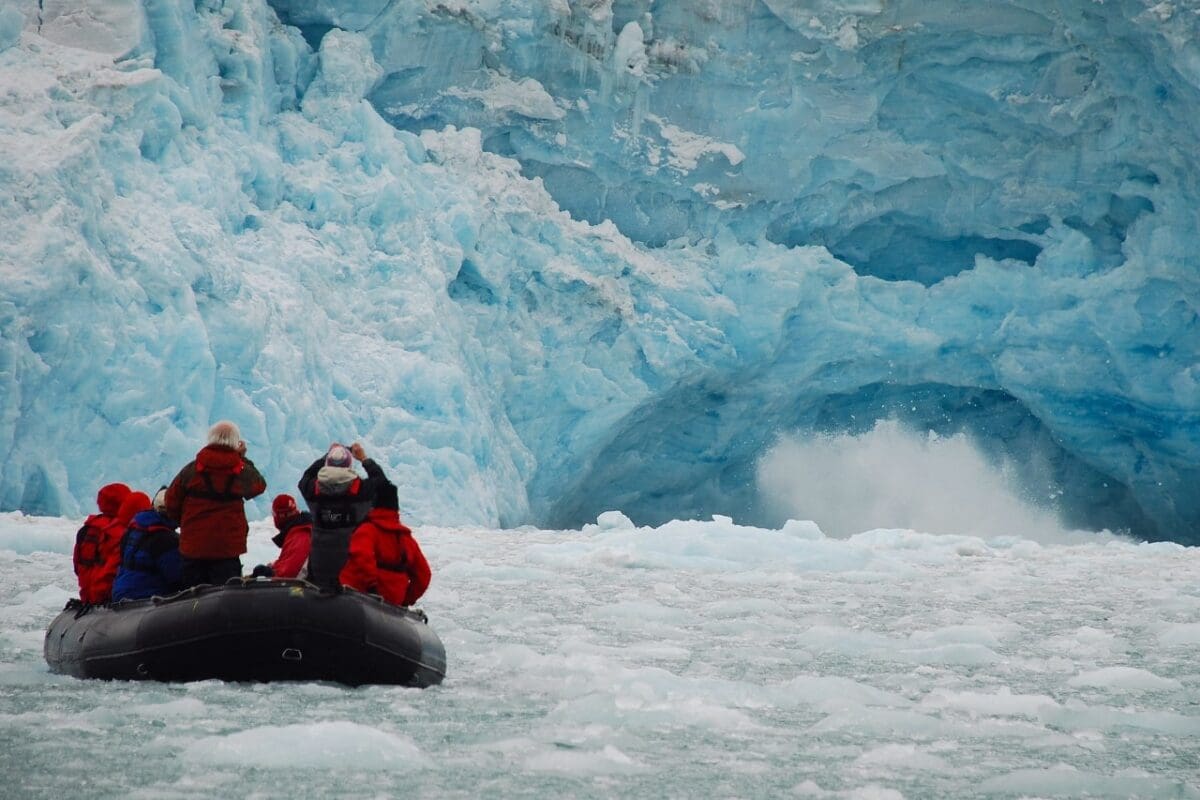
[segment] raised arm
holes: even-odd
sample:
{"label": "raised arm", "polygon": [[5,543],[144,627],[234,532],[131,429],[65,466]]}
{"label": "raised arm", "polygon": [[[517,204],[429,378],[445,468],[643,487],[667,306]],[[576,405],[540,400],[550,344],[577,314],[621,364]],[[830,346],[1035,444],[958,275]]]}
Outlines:
{"label": "raised arm", "polygon": [[318,472],[324,464],[325,456],[321,455],[304,472],[298,484],[298,489],[302,496],[307,500],[311,500],[315,495],[314,489]]}

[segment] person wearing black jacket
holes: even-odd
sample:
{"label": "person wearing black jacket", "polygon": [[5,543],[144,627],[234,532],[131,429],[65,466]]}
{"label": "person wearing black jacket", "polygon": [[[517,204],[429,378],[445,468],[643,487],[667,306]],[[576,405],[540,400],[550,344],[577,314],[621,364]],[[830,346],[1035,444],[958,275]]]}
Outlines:
{"label": "person wearing black jacket", "polygon": [[[387,479],[381,467],[367,456],[361,444],[356,442],[348,448],[335,442],[324,455],[315,460],[304,473],[298,485],[299,491],[307,503],[312,517],[312,534],[308,568],[308,581],[324,588],[334,589],[338,587],[338,578],[347,558],[351,535],[372,507],[377,490]],[[361,463],[368,477],[362,478],[353,467],[354,458]]]}

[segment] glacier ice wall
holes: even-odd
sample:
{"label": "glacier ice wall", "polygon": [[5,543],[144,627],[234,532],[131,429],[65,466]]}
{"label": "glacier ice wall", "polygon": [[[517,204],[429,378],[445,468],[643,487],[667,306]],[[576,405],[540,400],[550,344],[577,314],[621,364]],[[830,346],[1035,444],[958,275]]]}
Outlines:
{"label": "glacier ice wall", "polygon": [[292,487],[301,467],[333,439],[360,437],[400,483],[413,520],[572,526],[614,507],[643,522],[715,513],[772,523],[755,486],[755,466],[783,433],[865,433],[881,418],[942,434],[967,433],[1035,495],[1054,497],[1070,524],[1129,529],[1142,536],[1200,542],[1200,287],[1197,227],[1200,19],[1196,3],[1103,2],[698,2],[390,2],[211,0],[181,7],[160,0],[40,1],[0,10],[0,401],[0,507],[75,514],[108,479],[157,484],[174,473],[215,417],[237,419],[274,491]]}

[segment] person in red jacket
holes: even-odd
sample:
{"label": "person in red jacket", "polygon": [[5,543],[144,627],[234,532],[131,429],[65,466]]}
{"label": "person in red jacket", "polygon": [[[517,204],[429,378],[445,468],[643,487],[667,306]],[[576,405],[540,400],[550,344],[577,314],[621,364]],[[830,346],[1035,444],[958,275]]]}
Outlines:
{"label": "person in red jacket", "polygon": [[73,555],[73,567],[78,579],[81,601],[85,603],[107,602],[107,598],[103,600],[94,599],[102,595],[101,576],[104,571],[104,565],[113,559],[112,550],[118,547],[120,541],[110,542],[104,536],[104,531],[115,519],[121,504],[131,494],[131,489],[123,483],[111,483],[102,487],[97,494],[97,506],[100,513],[89,515],[77,532]]}
{"label": "person in red jacket", "polygon": [[229,579],[241,576],[242,568],[240,557],[246,550],[248,525],[243,502],[266,491],[266,482],[251,461],[245,457],[246,446],[236,425],[229,421],[219,421],[210,428],[207,443],[174,479],[168,488],[165,500],[165,514],[180,523],[180,552],[184,559],[183,584],[184,588],[201,584],[221,585]]}
{"label": "person in red jacket", "polygon": [[394,484],[387,482],[378,487],[373,506],[366,518],[355,530],[350,541],[348,560],[338,576],[341,584],[359,591],[379,594],[386,602],[407,607],[417,601],[425,592],[431,579],[430,567],[410,529],[400,521],[398,511],[398,493]]}
{"label": "person in red jacket", "polygon": [[135,515],[152,507],[150,497],[142,492],[131,492],[122,501],[111,522],[101,531],[100,548],[103,559],[101,563],[88,571],[86,587],[81,574],[81,601],[87,604],[102,604],[111,602],[113,584],[120,566],[121,558],[120,542]]}
{"label": "person in red jacket", "polygon": [[309,513],[300,511],[294,498],[286,493],[275,496],[272,505],[273,519],[278,532],[271,540],[281,549],[278,559],[270,565],[257,565],[252,573],[255,577],[296,578],[301,576],[301,571],[305,570],[310,551],[312,530],[312,518]]}

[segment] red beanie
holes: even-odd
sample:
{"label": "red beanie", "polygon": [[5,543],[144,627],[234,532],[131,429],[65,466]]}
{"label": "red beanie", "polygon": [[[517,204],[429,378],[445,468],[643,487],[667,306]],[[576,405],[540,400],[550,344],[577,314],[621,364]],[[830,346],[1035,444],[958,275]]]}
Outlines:
{"label": "red beanie", "polygon": [[283,523],[300,513],[295,500],[292,496],[285,494],[280,494],[274,498],[272,505],[274,523],[277,528],[281,527]]}

